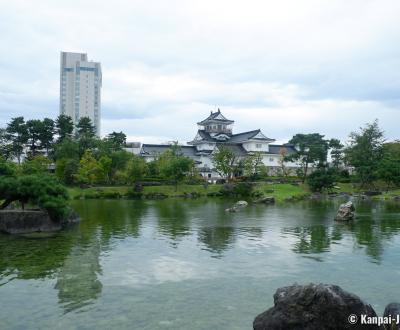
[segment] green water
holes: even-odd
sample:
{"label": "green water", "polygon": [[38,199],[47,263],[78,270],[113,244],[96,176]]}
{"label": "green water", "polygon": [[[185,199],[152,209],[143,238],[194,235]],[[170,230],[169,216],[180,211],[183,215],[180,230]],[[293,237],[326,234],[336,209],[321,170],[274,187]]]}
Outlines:
{"label": "green water", "polygon": [[398,284],[400,273],[400,203],[357,202],[357,220],[350,224],[339,224],[332,221],[340,201],[310,202],[270,206],[251,206],[234,214],[223,211],[233,202],[213,200],[179,200],[149,201],[103,200],[75,201],[73,206],[82,216],[82,224],[57,234],[14,236],[0,234],[0,329],[205,329],[251,329],[254,317],[272,305],[272,296],[276,288],[294,283],[322,282],[338,284],[369,302],[380,314],[389,301],[400,301],[400,288]]}

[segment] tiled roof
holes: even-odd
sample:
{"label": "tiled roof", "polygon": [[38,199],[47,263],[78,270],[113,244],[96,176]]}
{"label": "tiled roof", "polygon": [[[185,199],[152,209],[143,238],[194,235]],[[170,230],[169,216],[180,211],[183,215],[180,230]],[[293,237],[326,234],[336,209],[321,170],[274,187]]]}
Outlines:
{"label": "tiled roof", "polygon": [[[230,138],[225,141],[228,143],[239,143],[244,142],[251,139],[262,140],[267,140],[272,142],[276,140],[274,140],[264,136],[261,131],[260,129],[256,130],[235,134],[228,137]],[[207,132],[203,130],[198,130],[198,134],[204,141],[217,142],[221,142],[217,138],[213,137]]]}
{"label": "tiled roof", "polygon": [[[141,155],[155,156],[160,155],[171,148],[171,145],[146,144],[142,145]],[[183,156],[191,157],[195,157],[197,153],[197,148],[194,146],[179,146],[180,149]]]}
{"label": "tiled roof", "polygon": [[[262,134],[260,129],[259,129],[251,131],[245,132],[244,132],[232,135],[229,141],[230,143],[234,143],[243,142],[251,139],[256,137],[257,135],[261,135],[264,137],[264,135]],[[261,139],[274,140],[266,137],[265,138],[258,138]]]}
{"label": "tiled roof", "polygon": [[218,111],[213,113],[212,111],[211,114],[207,118],[200,122],[198,122],[198,125],[203,125],[210,121],[222,122],[227,124],[231,124],[235,122],[231,120],[230,120],[223,116],[220,110],[219,108]]}
{"label": "tiled roof", "polygon": [[274,145],[270,144],[269,147],[269,153],[274,154],[279,154],[281,149],[283,148],[287,151],[286,152],[287,155],[292,154],[297,152],[297,151],[294,146],[295,145],[290,144],[278,145]]}
{"label": "tiled roof", "polygon": [[225,148],[231,151],[237,156],[243,156],[247,155],[247,151],[240,145],[236,144],[227,144],[223,143],[225,144],[218,144],[217,147],[220,148],[220,147]]}

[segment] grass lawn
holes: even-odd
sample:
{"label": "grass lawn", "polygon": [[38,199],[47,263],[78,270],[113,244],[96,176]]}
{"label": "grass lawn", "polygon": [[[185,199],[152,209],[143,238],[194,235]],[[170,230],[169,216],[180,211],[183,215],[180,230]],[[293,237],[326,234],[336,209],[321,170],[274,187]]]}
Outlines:
{"label": "grass lawn", "polygon": [[273,183],[275,184],[269,184],[261,183],[256,186],[255,190],[260,192],[266,196],[273,196],[277,202],[280,202],[291,199],[294,200],[298,199],[302,199],[308,196],[310,192],[307,185],[299,184],[301,185],[295,185],[284,183],[286,184]]}
{"label": "grass lawn", "polygon": [[[311,193],[307,185],[305,184],[294,185],[289,183],[279,184],[281,183],[267,183],[261,182],[256,184],[254,191],[260,193],[264,196],[273,196],[277,202],[283,202],[289,200],[300,200],[308,197]],[[192,185],[180,184],[176,192],[174,185],[150,186],[144,187],[143,195],[160,193],[170,197],[181,195],[187,193],[195,193],[206,196],[209,193],[215,193],[220,191],[222,185],[210,184],[206,187],[203,185]],[[67,188],[72,199],[83,198],[116,198],[126,196],[130,190],[131,192],[133,187],[125,186],[106,186],[102,187],[95,187],[83,189],[76,187]],[[361,192],[350,183],[337,183],[338,189],[333,189],[333,192],[357,193]],[[377,196],[373,196],[374,199],[391,199],[395,196],[400,196],[400,189],[389,191]]]}
{"label": "grass lawn", "polygon": [[[171,197],[177,195],[181,195],[185,193],[192,193],[194,192],[205,195],[212,192],[218,192],[222,186],[218,185],[210,185],[206,188],[202,185],[189,185],[183,184],[178,186],[177,192],[175,190],[175,186],[170,185],[154,186],[148,186],[144,187],[143,194],[156,193],[161,193]],[[128,192],[132,190],[132,187],[126,186],[105,186],[103,187],[93,187],[84,189],[77,187],[72,187],[68,188],[69,193],[71,198],[74,199],[81,197],[89,197],[95,198],[96,194],[102,194],[106,196],[109,195],[118,194],[122,196],[127,194]]]}

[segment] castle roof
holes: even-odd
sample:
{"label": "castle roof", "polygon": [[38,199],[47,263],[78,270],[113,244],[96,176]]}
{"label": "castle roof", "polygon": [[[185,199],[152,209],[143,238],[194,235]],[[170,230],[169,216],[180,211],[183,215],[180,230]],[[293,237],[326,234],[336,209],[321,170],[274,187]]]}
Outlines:
{"label": "castle roof", "polygon": [[202,126],[206,125],[210,123],[222,123],[228,125],[228,124],[232,124],[235,122],[233,121],[228,119],[224,116],[222,114],[220,110],[219,108],[218,111],[213,113],[211,110],[211,114],[205,119],[197,123],[197,124]]}
{"label": "castle roof", "polygon": [[[141,155],[146,156],[156,156],[160,155],[166,151],[170,149],[171,149],[172,145],[152,144],[143,144],[142,147],[141,151]],[[179,146],[180,151],[182,156],[193,157],[195,156],[197,152],[197,148],[194,146]]]}
{"label": "castle roof", "polygon": [[[245,142],[249,140],[257,140],[270,142],[274,142],[275,140],[267,137],[262,133],[260,129],[256,129],[258,130],[254,130],[226,136],[227,137],[224,142],[229,143],[241,143]],[[217,138],[221,135],[225,135],[223,133],[219,134],[212,135],[204,130],[198,130],[198,133],[194,141],[189,142],[189,144],[195,143],[197,141],[217,142],[221,142],[221,139]]]}

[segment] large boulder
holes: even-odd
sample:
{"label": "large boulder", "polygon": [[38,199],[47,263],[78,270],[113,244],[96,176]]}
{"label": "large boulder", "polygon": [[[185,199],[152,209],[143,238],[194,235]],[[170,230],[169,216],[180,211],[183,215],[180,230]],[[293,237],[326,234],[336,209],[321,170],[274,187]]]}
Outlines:
{"label": "large boulder", "polygon": [[239,209],[244,208],[248,206],[248,202],[243,200],[241,200],[237,202],[231,207],[224,210],[227,212],[237,212]]}
{"label": "large boulder", "polygon": [[354,216],[355,208],[352,202],[350,201],[346,203],[340,205],[339,209],[335,218],[335,220],[340,221],[348,221],[354,219]]}
{"label": "large boulder", "polygon": [[265,196],[267,197],[263,197],[255,200],[254,203],[259,203],[270,204],[274,204],[275,202],[275,198],[272,196]]}
{"label": "large boulder", "polygon": [[[303,286],[295,284],[287,287],[279,288],[274,295],[274,306],[256,317],[253,323],[254,330],[319,330],[364,329],[381,329],[375,325],[361,325],[361,320],[360,315],[364,314],[368,317],[377,317],[376,313],[370,305],[366,304],[357,296],[342,290],[339,286],[326,284],[311,284]],[[350,315],[355,315],[357,318],[350,318]]]}
{"label": "large boulder", "polygon": [[73,211],[70,212],[68,216],[63,219],[56,221],[52,220],[47,212],[43,210],[2,210],[0,213],[0,232],[4,232],[10,234],[19,234],[37,232],[43,232],[58,231],[69,225],[80,221],[79,215]]}
{"label": "large boulder", "polygon": [[395,324],[397,323],[397,319],[400,318],[400,304],[398,303],[391,303],[386,306],[383,316],[392,319],[392,324],[390,325],[385,325],[386,328],[385,329],[395,330],[400,329],[400,324]]}

